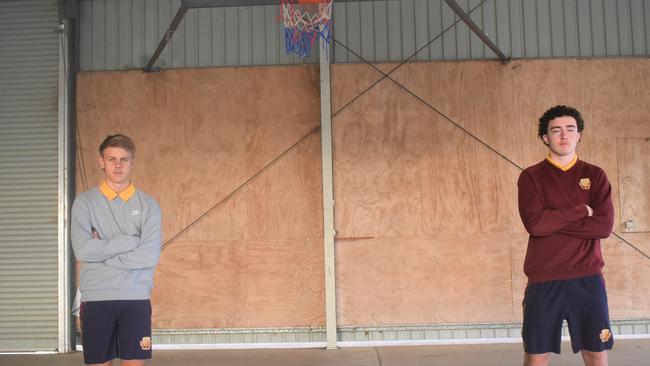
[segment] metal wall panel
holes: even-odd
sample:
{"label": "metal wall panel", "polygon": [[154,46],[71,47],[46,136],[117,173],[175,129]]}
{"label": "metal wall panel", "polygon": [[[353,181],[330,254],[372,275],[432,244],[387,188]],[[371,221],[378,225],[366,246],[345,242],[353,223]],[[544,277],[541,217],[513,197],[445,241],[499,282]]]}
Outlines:
{"label": "metal wall panel", "polygon": [[[646,54],[646,39],[645,35],[646,27],[644,20],[644,4],[643,0],[630,0],[630,12],[631,16],[630,18],[631,24],[630,26],[633,51],[631,52],[635,55],[642,55]],[[635,29],[644,30],[637,35],[636,36],[634,31]]]}
{"label": "metal wall panel", "polygon": [[[590,28],[586,28],[591,31],[591,42],[593,49],[593,56],[607,56],[605,21],[605,11],[604,2],[607,0],[592,0],[590,3]],[[588,36],[589,32],[587,32]]]}
{"label": "metal wall panel", "polygon": [[0,1],[0,351],[56,350],[58,343],[58,157],[59,125],[58,102],[59,54],[58,13],[56,0],[17,1]]}
{"label": "metal wall panel", "polygon": [[577,9],[577,0],[573,0],[571,1],[563,1],[564,9],[563,19],[564,35],[564,52],[567,57],[574,57],[580,55],[580,43],[579,38],[580,34],[579,29],[579,21]]}
{"label": "metal wall panel", "polygon": [[[507,55],[513,58],[591,57],[611,57],[648,56],[650,40],[650,0],[456,0],[467,12],[475,8],[469,15],[498,46]],[[386,28],[375,27],[375,50],[371,52],[364,50],[361,54],[376,55],[365,59],[372,62],[399,61],[410,57],[414,50],[427,43],[444,31],[444,35],[416,54],[415,60],[450,60],[493,59],[497,56],[461,23],[445,31],[457,18],[443,0],[385,0],[372,2],[375,18],[378,4],[386,4],[387,12]],[[359,62],[347,48],[357,53],[360,48],[349,35],[365,37],[363,23],[346,20],[345,27],[340,27],[340,19],[348,17],[364,19],[364,6],[357,15],[357,4],[347,2],[335,4],[334,20],[335,36],[340,43],[334,48],[335,62]],[[388,41],[383,40],[387,27]]]}
{"label": "metal wall panel", "polygon": [[[318,63],[318,53],[313,53],[306,61],[294,55],[286,55],[284,51],[284,31],[281,22],[276,21],[280,11],[277,6],[249,6],[243,7],[190,9],[155,65],[164,68],[180,68]],[[80,70],[117,70],[142,68],[150,58],[181,4],[181,0],[86,0],[80,2]]]}
{"label": "metal wall panel", "polygon": [[[465,10],[476,9],[469,15],[487,34],[507,56],[515,58],[584,57],[621,57],[650,55],[650,0],[456,0]],[[334,45],[331,55],[333,62],[398,62],[413,56],[416,61],[445,60],[495,59],[496,55],[488,48],[461,22],[447,30],[458,19],[443,0],[376,0],[353,2],[335,2],[333,7]],[[317,50],[306,60],[284,53],[284,28],[278,20],[280,6],[250,6],[250,7],[191,9],[161,56],[156,66],[168,68],[318,63]],[[82,70],[105,70],[142,68],[153,52],[180,5],[180,0],[81,0],[80,66]]]}
{"label": "metal wall panel", "polygon": [[[405,342],[413,341],[418,344],[439,344],[446,341],[452,343],[462,340],[491,339],[496,342],[520,341],[521,337],[521,323],[483,323],[479,324],[432,324],[408,326],[343,326],[338,328],[338,345],[343,347],[360,346],[367,346],[369,342],[383,342],[387,345],[394,345],[396,341]],[[284,344],[294,346],[301,343],[313,347],[326,347],[326,335],[324,327],[296,327],[292,328],[257,328],[223,329],[161,329],[153,330],[153,342],[158,345],[179,344],[203,344],[232,346],[233,344],[246,347],[255,343]],[[635,336],[642,336],[650,333],[650,322],[645,319],[620,319],[611,321],[612,330],[616,335]],[[562,329],[563,336],[569,336],[567,324],[565,322]]]}

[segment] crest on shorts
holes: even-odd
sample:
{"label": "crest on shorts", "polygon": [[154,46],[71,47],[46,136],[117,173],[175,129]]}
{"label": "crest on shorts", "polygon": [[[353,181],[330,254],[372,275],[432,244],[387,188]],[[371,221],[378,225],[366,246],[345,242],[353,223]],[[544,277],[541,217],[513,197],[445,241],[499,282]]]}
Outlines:
{"label": "crest on shorts", "polygon": [[590,178],[581,178],[579,182],[579,186],[583,189],[585,190],[589,190],[591,185],[591,183]]}
{"label": "crest on shorts", "polygon": [[[149,337],[143,337],[140,342],[141,349],[146,351],[151,349],[151,338]],[[602,338],[602,335],[601,336]]]}
{"label": "crest on shorts", "polygon": [[608,329],[602,329],[600,333],[600,338],[603,343],[608,342],[611,338],[612,335],[610,330]]}

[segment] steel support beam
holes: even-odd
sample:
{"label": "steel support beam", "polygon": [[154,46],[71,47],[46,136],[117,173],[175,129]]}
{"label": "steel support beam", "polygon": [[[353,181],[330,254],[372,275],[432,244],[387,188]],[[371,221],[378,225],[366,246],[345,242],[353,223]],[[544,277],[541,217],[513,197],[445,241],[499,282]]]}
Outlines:
{"label": "steel support beam", "polygon": [[[152,71],[153,66],[167,45],[189,9],[206,8],[249,6],[276,5],[280,5],[280,0],[182,0],[181,4],[168,29],[158,45],[156,50],[143,69],[143,72],[148,72]],[[365,1],[372,1],[370,0],[332,0],[338,2]]]}
{"label": "steel support beam", "polygon": [[169,27],[165,34],[159,43],[157,48],[152,56],[142,71],[147,72],[151,72],[153,66],[166,46],[170,41],[174,33],[183,19],[189,7],[185,6],[185,1],[183,1],[180,6]]}
{"label": "steel support beam", "polygon": [[458,4],[455,0],[444,0],[447,4],[466,25],[488,46],[501,60],[504,64],[510,60],[492,41],[485,33],[482,29],[477,26],[468,15]]}

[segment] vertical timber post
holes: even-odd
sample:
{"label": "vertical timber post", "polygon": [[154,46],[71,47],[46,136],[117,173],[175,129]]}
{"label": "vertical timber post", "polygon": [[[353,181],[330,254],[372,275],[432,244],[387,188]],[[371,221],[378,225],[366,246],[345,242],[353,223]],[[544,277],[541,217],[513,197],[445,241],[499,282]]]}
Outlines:
{"label": "vertical timber post", "polygon": [[327,349],[337,349],[336,294],[335,273],[335,260],[334,239],[335,235],[334,220],[333,175],[332,142],[331,111],[329,45],[326,39],[319,38],[320,91],[321,107],[321,130],[322,164],[323,216],[325,279],[325,304]]}

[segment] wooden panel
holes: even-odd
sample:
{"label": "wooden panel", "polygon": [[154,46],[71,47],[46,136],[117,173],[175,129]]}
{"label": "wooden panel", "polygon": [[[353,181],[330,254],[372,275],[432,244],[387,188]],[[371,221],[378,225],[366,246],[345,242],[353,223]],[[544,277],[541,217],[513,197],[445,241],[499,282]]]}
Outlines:
{"label": "wooden panel", "polygon": [[156,278],[156,287],[152,301],[155,307],[154,322],[156,328],[231,328],[324,325],[324,281],[322,251],[322,239],[308,239],[302,242],[294,241],[184,241],[170,247],[163,255]]}
{"label": "wooden panel", "polygon": [[[537,119],[550,105],[563,104],[575,105],[586,118],[586,129],[578,149],[579,156],[604,168],[612,182],[614,206],[619,207],[617,136],[650,136],[650,125],[646,123],[650,63],[646,60],[542,60],[536,61],[516,61],[504,66],[497,63],[408,63],[390,75],[422,100],[388,80],[383,80],[334,117],[335,181],[339,315],[344,324],[408,324],[463,321],[521,321],[521,303],[527,279],[522,273],[527,237],[519,218],[516,200],[516,183],[520,170],[515,165],[526,167],[543,159],[548,151],[537,136]],[[486,303],[479,316],[472,308],[478,301],[472,292],[463,288],[461,297],[470,302],[467,307],[453,308],[442,299],[459,300],[456,288],[445,287],[463,273],[440,275],[436,268],[440,266],[451,272],[445,265],[464,259],[463,268],[479,268],[486,273],[497,271],[508,276],[509,286],[503,286],[496,276],[482,282],[477,275],[466,286],[476,290],[482,285],[492,291],[493,301]],[[333,65],[333,105],[342,105],[382,75],[364,65]],[[619,251],[606,250],[607,280],[617,286],[629,276],[617,270],[619,262],[637,261],[636,254],[623,244]],[[639,316],[649,310],[641,300],[640,309],[631,311],[629,302],[619,300],[612,311],[619,318]],[[642,284],[636,283],[612,290],[618,294],[630,291],[635,299],[650,294]],[[474,262],[461,257],[469,249],[485,246],[496,252],[488,255],[476,254]],[[411,265],[411,261],[427,263],[431,269]],[[390,70],[393,64],[381,64],[381,70]],[[512,161],[507,161],[485,145],[489,146]],[[454,126],[434,108],[459,125]],[[431,276],[444,282],[426,281]],[[638,237],[642,244],[647,243],[647,237]],[[461,127],[477,137],[472,139]],[[441,251],[446,259],[435,257]]]}
{"label": "wooden panel", "polygon": [[[613,236],[603,242],[603,253],[606,264],[604,270],[608,296],[608,300],[611,318],[647,318],[650,313],[650,284],[647,280],[650,276],[650,261],[628,245]],[[634,233],[632,234],[623,234],[621,236],[646,254],[650,254],[650,233]]]}
{"label": "wooden panel", "polygon": [[[78,121],[81,150],[90,187],[96,185],[103,177],[96,164],[97,146],[106,135],[119,132],[131,135],[137,146],[134,183],[157,198],[162,207],[164,239],[168,240],[211,208],[292,145],[304,137],[304,141],[230,200],[214,211],[163,252],[154,290],[154,327],[191,327],[307,326],[324,324],[320,134],[312,131],[319,123],[318,73],[315,67],[269,68],[180,70],[149,74],[140,72],[80,73],[78,79]],[[286,83],[293,84],[293,88],[278,88]],[[84,189],[78,175],[77,188]]]}
{"label": "wooden panel", "polygon": [[523,321],[523,309],[522,305],[524,296],[525,289],[527,285],[528,280],[523,271],[523,266],[529,237],[527,233],[525,233],[510,236],[510,254],[511,256],[509,269],[510,269],[512,281],[512,302],[511,300],[512,318],[513,321]]}
{"label": "wooden panel", "polygon": [[423,234],[422,222],[420,157],[427,152],[427,140],[418,138],[425,130],[426,124],[413,119],[418,116],[417,109],[409,110],[402,100],[389,100],[384,96],[403,93],[394,87],[382,86],[373,88],[363,100],[356,103],[333,120],[333,128],[335,159],[335,168],[334,172],[336,208],[336,221],[337,235],[345,237],[354,236],[360,237],[373,236],[415,236]]}
{"label": "wooden panel", "polygon": [[337,274],[339,318],[340,325],[371,325],[484,322],[513,320],[511,301],[513,295],[511,274],[509,270],[511,237],[507,235],[486,235],[482,237],[390,238],[381,238],[342,242],[337,245]]}
{"label": "wooden panel", "polygon": [[[510,232],[519,228],[515,197],[511,194],[512,186],[496,184],[503,176],[510,176],[509,181],[516,181],[518,170],[455,128],[436,113],[390,82],[385,86],[374,88],[361,100],[334,119],[335,183],[337,207],[337,231],[342,237],[411,236],[446,234],[450,235],[491,230]],[[496,215],[480,215],[484,211],[495,208]]]}
{"label": "wooden panel", "polygon": [[[619,179],[621,203],[620,210],[620,230],[631,232],[650,232],[650,197],[648,193],[650,192],[650,137],[646,138],[622,138],[617,140],[618,163],[619,169]],[[630,226],[625,225],[629,221]]]}
{"label": "wooden panel", "polygon": [[[604,168],[612,183],[615,208],[632,201],[640,208],[645,185],[633,199],[618,173],[639,176],[649,151],[636,151],[628,140],[644,141],[650,134],[647,118],[650,101],[650,61],[643,59],[617,60],[555,60],[513,61],[505,66],[495,62],[407,63],[390,75],[408,91],[385,78],[356,99],[357,95],[382,77],[369,65],[332,65],[333,128],[338,318],[341,325],[369,325],[521,321],[521,302],[526,282],[522,267],[528,239],[517,212],[516,183],[520,169],[542,160],[548,151],[537,136],[537,119],[550,105],[565,104],[577,106],[587,121],[578,150],[580,157]],[[154,318],[156,327],[246,327],[322,325],[324,321],[320,152],[320,135],[312,131],[319,121],[318,73],[316,67],[279,67],[275,68],[234,68],[166,71],[155,74],[136,72],[79,74],[78,117],[85,170],[92,186],[102,177],[96,165],[96,146],[107,133],[122,132],[132,135],[139,147],[135,184],[154,195],[163,206],[165,239],[180,231],[299,139],[308,135],[298,147],[164,251],[156,278]],[[650,289],[642,282],[650,273],[648,260],[612,237],[603,243],[612,318],[650,317]],[[625,234],[630,241],[648,253],[650,240],[646,234]],[[379,69],[389,72],[396,64],[378,64]],[[649,215],[646,204],[640,214]]]}

